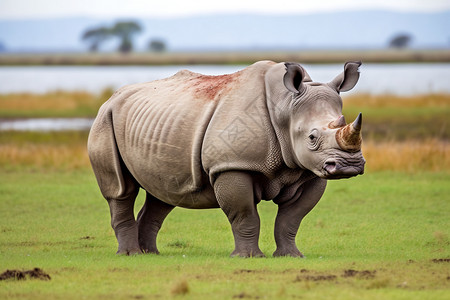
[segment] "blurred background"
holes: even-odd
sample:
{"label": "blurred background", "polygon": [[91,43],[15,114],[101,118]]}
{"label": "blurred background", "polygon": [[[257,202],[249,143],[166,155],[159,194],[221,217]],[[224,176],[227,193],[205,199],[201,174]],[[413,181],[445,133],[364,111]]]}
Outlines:
{"label": "blurred background", "polygon": [[[447,152],[450,81],[450,2],[445,0],[411,1],[357,0],[325,1],[226,1],[222,2],[169,0],[153,1],[80,0],[61,3],[56,0],[0,0],[0,137],[2,144],[2,158],[7,166],[27,155],[19,144],[36,140],[43,144],[57,141],[64,134],[78,135],[81,164],[89,165],[83,153],[87,132],[100,105],[118,88],[126,84],[149,81],[170,76],[182,68],[213,75],[234,72],[258,60],[295,61],[302,63],[315,81],[328,82],[343,70],[343,64],[350,60],[362,60],[361,78],[355,89],[343,95],[345,112],[349,121],[361,110],[365,119],[366,155],[374,158],[381,151],[379,164],[368,162],[368,168],[392,168],[408,150],[427,158],[406,161],[397,168],[417,170],[413,161],[428,169],[446,169],[449,165]],[[386,145],[395,150],[388,155],[382,150]],[[430,162],[437,154],[443,159]],[[52,166],[52,159],[49,155],[47,165]],[[29,159],[30,164],[44,164]],[[428,150],[421,149],[426,145],[430,146]],[[74,142],[77,138],[67,139]]]}

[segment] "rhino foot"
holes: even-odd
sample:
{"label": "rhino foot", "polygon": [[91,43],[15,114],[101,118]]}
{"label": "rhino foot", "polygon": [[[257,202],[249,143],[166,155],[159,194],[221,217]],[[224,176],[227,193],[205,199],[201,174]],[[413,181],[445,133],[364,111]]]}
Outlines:
{"label": "rhino foot", "polygon": [[123,223],[115,227],[115,231],[117,239],[119,244],[117,254],[122,255],[133,255],[142,253],[141,247],[139,246],[138,239],[138,230],[136,222],[133,219],[132,221]]}
{"label": "rhino foot", "polygon": [[249,258],[253,257],[257,258],[261,257],[265,257],[264,253],[262,253],[262,251],[258,249],[254,250],[235,250],[232,252],[230,256],[233,257],[240,257]]}
{"label": "rhino foot", "polygon": [[146,246],[142,244],[140,245],[143,253],[146,254],[160,254],[160,253],[156,247]]}
{"label": "rhino foot", "polygon": [[142,254],[142,253],[141,249],[137,248],[132,248],[134,249],[119,249],[116,254],[119,255],[126,255],[128,256]]}
{"label": "rhino foot", "polygon": [[277,249],[273,254],[273,256],[276,257],[290,256],[291,257],[298,257],[302,258],[305,256],[295,247],[291,247],[293,248]]}

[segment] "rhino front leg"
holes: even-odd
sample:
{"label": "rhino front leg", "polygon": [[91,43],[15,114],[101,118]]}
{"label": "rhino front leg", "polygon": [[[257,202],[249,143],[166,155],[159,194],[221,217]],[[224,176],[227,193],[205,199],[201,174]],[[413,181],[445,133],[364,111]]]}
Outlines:
{"label": "rhino front leg", "polygon": [[159,254],[156,243],[157,235],[161,227],[164,220],[169,213],[173,210],[174,206],[165,203],[154,197],[147,192],[146,196],[146,200],[144,205],[140,211],[137,218],[139,234],[139,245],[144,253],[152,253]]}
{"label": "rhino front leg", "polygon": [[215,181],[214,188],[217,200],[221,208],[226,215],[231,225],[235,242],[235,248],[230,256],[253,257],[263,257],[264,255],[259,248],[258,243],[260,228],[260,219],[255,205],[261,200],[255,199],[252,179],[250,175],[239,172],[227,172],[220,175]]}
{"label": "rhino front leg", "polygon": [[293,199],[277,203],[279,207],[275,223],[275,239],[277,247],[276,251],[273,254],[273,256],[282,256],[303,257],[303,255],[298,249],[295,243],[295,239],[301,222],[303,218],[317,203],[319,201],[325,190],[327,181],[316,177],[299,188],[302,189],[300,195]]}

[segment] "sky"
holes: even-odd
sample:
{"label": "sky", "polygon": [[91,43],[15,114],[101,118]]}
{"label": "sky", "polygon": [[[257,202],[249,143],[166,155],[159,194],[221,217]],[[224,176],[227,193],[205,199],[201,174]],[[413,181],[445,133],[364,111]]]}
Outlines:
{"label": "sky", "polygon": [[157,17],[164,18],[221,13],[247,13],[270,14],[290,14],[367,9],[384,9],[398,11],[436,12],[450,9],[450,0],[444,0],[269,0],[231,0],[221,1],[199,0],[97,0],[0,0],[0,19],[35,19],[61,17],[144,17]]}

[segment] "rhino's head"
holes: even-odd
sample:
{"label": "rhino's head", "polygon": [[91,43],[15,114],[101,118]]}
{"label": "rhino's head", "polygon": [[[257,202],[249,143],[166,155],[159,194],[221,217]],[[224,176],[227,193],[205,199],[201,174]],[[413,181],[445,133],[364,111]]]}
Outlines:
{"label": "rhino's head", "polygon": [[289,121],[287,125],[294,163],[313,172],[321,178],[330,179],[348,178],[364,173],[365,160],[361,152],[361,146],[362,140],[361,135],[362,117],[361,112],[353,123],[347,124],[342,113],[342,100],[339,93],[351,90],[356,84],[359,78],[359,70],[360,62],[349,62],[345,64],[344,71],[329,83],[324,84],[313,82],[307,73],[298,63],[286,63],[286,72],[283,79],[285,87],[290,91],[292,96]]}

